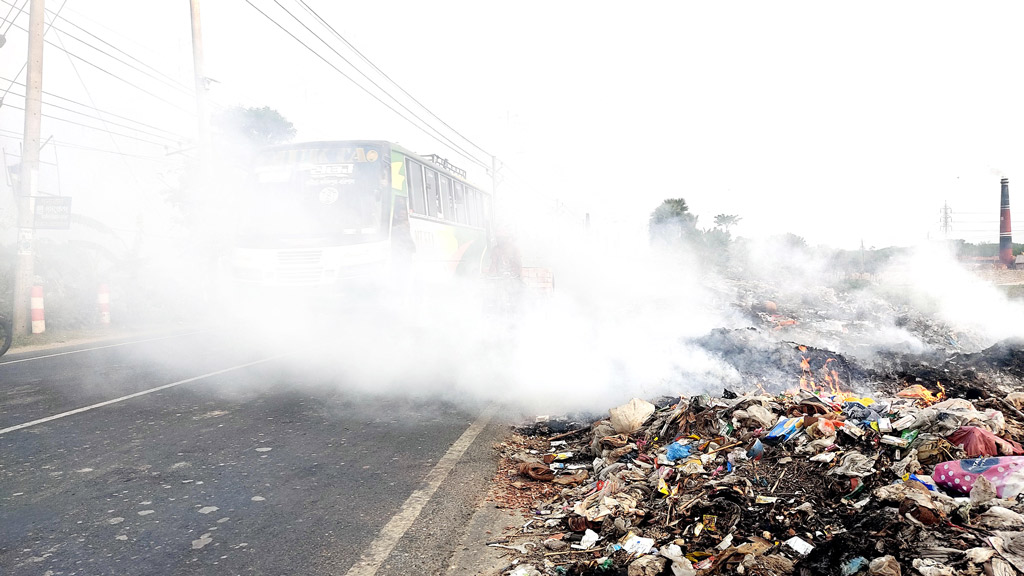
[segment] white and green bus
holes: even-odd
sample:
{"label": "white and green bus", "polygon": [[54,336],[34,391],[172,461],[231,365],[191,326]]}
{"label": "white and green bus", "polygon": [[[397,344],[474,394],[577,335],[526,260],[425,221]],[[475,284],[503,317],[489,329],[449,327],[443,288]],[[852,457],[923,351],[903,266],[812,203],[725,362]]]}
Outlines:
{"label": "white and green bus", "polygon": [[487,255],[493,217],[491,195],[467,181],[464,172],[435,157],[423,158],[392,143],[381,141],[334,141],[291,144],[266,148],[257,155],[250,184],[241,200],[242,207],[228,264],[230,277],[236,284],[257,287],[343,287],[351,281],[388,276],[398,264],[407,264],[420,276],[479,275]]}

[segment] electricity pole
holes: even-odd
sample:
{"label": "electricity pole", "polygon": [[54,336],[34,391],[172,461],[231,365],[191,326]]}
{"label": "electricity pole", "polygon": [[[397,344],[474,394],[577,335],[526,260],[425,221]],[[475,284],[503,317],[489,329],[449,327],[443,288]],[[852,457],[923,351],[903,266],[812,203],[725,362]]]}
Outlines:
{"label": "electricity pole", "polygon": [[29,334],[29,304],[31,288],[34,282],[34,211],[33,196],[37,193],[39,165],[44,17],[44,0],[31,0],[29,13],[28,56],[25,103],[25,117],[18,197],[18,237],[13,302],[13,331],[16,336]]}
{"label": "electricity pole", "polygon": [[209,177],[211,144],[209,128],[210,116],[207,95],[207,79],[204,74],[202,39],[199,0],[190,0],[194,73],[198,127],[198,147],[200,167],[200,171],[203,181],[201,185],[205,186]]}

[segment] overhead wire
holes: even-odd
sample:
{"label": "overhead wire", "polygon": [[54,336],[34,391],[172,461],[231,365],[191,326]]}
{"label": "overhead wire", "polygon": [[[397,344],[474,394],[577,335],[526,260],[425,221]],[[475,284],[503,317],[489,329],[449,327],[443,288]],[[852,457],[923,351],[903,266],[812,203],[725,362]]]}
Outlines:
{"label": "overhead wire", "polygon": [[[188,139],[179,134],[142,122],[138,120],[95,107],[89,104],[83,103],[76,100],[55,94],[44,90],[43,95],[58,99],[64,101],[83,107],[92,109],[100,113],[127,121],[154,130],[165,133],[178,139]],[[20,82],[15,81],[14,84],[20,86],[25,86],[25,84]],[[56,106],[50,103],[44,100],[44,104],[51,106]],[[0,76],[0,81],[10,81],[7,79]],[[137,130],[137,128],[131,128]]]}
{"label": "overhead wire", "polygon": [[[0,107],[2,107],[4,99],[13,86],[13,80],[0,96]],[[20,70],[14,75],[14,79],[16,79],[26,70],[28,63],[27,58]],[[56,12],[54,18],[58,17],[61,12],[67,3],[67,0],[63,0],[61,5]],[[43,34],[44,39],[52,24],[52,20],[50,25],[49,23],[44,27]],[[9,33],[10,27],[14,25],[14,20],[12,19],[7,29]],[[28,30],[20,27],[18,28],[27,32]]]}
{"label": "overhead wire", "polygon": [[11,7],[4,19],[4,21],[8,23],[7,29],[3,32],[4,36],[10,29],[10,25],[20,16],[23,11],[29,0],[24,0],[18,10],[18,14],[16,14],[12,19],[10,16],[16,6],[14,3],[10,4]]}
{"label": "overhead wire", "polygon": [[312,15],[350,49],[395,87],[448,129],[488,157],[494,156],[465,136],[448,124],[436,114],[413,96],[381,69],[359,50],[313,9],[303,0],[296,0],[303,8]]}
{"label": "overhead wire", "polygon": [[[102,49],[55,25],[51,21],[51,25],[55,31],[64,35],[140,73],[171,88],[181,91],[190,96],[192,95],[188,88],[183,85],[172,80],[170,81],[159,77]],[[7,0],[0,0],[0,2],[6,3]],[[63,45],[59,48],[66,50]],[[27,30],[18,26],[21,30]],[[56,19],[56,14],[53,18]]]}
{"label": "overhead wire", "polygon": [[[96,152],[161,163],[170,164],[175,164],[175,162],[165,156],[159,156],[122,152],[76,143],[60,140],[54,140],[53,143],[62,147]],[[0,132],[11,132],[4,130],[0,130]]]}
{"label": "overhead wire", "polygon": [[[153,92],[148,90],[125,78],[108,70],[104,67],[97,64],[75,53],[68,50],[61,45],[44,39],[44,42],[66,53],[70,56],[140,91],[172,107],[187,113],[191,111]],[[27,32],[27,29],[23,28],[19,25],[17,28]],[[15,77],[20,76],[20,72]]]}
{"label": "overhead wire", "polygon": [[[176,84],[191,95],[194,90],[187,85],[169,75],[164,73],[155,67],[136,57],[73,21],[68,19],[66,15],[62,18],[64,24],[72,26],[101,43],[148,69],[172,83]],[[63,29],[57,27],[57,30],[85,44],[90,45],[83,41],[75,37]],[[8,0],[0,0],[0,2],[8,3]],[[46,11],[52,13],[48,8]]]}
{"label": "overhead wire", "polygon": [[275,4],[329,49],[357,72],[411,115],[436,133],[436,135],[412,121],[367,88],[332,64],[322,55],[293,34],[282,25],[262,10],[255,6],[251,0],[246,0],[250,5],[301,44],[365,92],[407,121],[415,126],[432,138],[445,145],[457,151],[467,159],[482,167],[487,168],[487,164],[480,160],[440,132],[403,104],[352,63],[290,11],[281,4],[279,0],[273,0]]}
{"label": "overhead wire", "polygon": [[179,143],[187,138],[180,136],[168,136],[143,130],[133,126],[112,121],[96,117],[85,112],[64,106],[44,101],[43,103],[46,107],[58,109],[99,121],[115,126],[126,129],[157,138],[163,138],[175,143]]}
{"label": "overhead wire", "polygon": [[[48,118],[59,121],[102,132],[106,132],[113,135],[131,139],[161,147],[167,148],[169,144],[154,141],[127,134],[125,134],[86,124],[57,116],[50,115],[45,113],[41,113],[42,116]],[[24,112],[25,108],[9,104],[5,104],[5,106],[17,110]]]}
{"label": "overhead wire", "polygon": [[[95,107],[95,102],[88,87],[71,57],[71,53],[66,50],[61,36],[62,32],[58,29],[55,33],[57,39],[68,58],[68,60],[86,95],[90,103]],[[103,125],[110,140],[115,150],[120,153],[121,151],[120,147],[110,130],[108,122],[100,115],[96,117]],[[135,172],[122,155],[120,158],[132,179],[138,184],[140,184],[139,180]],[[55,15],[52,22],[56,20],[57,16]]]}
{"label": "overhead wire", "polygon": [[[72,142],[62,140],[52,139],[50,143],[63,147],[116,155],[145,160],[170,164],[177,164],[174,160],[164,155],[154,155],[138,154],[123,152],[119,152],[103,148]],[[18,132],[4,129],[0,129],[0,135],[5,134],[12,138],[20,139],[22,135]],[[41,163],[48,164],[54,164],[46,161],[40,160]],[[14,156],[14,154],[8,154]]]}

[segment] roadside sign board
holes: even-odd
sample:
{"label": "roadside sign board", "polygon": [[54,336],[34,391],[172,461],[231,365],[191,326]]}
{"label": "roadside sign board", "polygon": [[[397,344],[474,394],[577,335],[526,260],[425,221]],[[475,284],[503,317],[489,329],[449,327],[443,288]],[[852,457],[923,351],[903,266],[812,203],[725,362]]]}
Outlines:
{"label": "roadside sign board", "polygon": [[34,225],[36,229],[69,229],[71,217],[71,197],[39,196],[34,197],[35,209]]}

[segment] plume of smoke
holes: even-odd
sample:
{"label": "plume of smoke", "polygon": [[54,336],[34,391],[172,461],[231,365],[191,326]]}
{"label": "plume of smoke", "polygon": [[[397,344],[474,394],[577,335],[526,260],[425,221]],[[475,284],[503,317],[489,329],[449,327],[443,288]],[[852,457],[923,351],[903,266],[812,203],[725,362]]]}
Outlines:
{"label": "plume of smoke", "polygon": [[264,345],[276,340],[303,351],[293,366],[298,382],[332,381],[340,390],[397,393],[420,397],[440,397],[465,404],[495,401],[528,413],[557,413],[580,410],[601,410],[635,396],[691,394],[738,380],[736,372],[688,339],[735,321],[722,312],[734,296],[697,265],[675,254],[659,253],[642,240],[610,243],[586,234],[564,234],[559,242],[548,247],[544,260],[555,272],[556,289],[549,297],[526,296],[510,318],[484,313],[493,295],[489,281],[455,278],[429,282],[398,282],[346,294],[341,310],[330,311],[317,305],[307,310],[291,295],[274,311],[264,303],[242,311],[242,317],[260,318],[263,330],[249,322],[246,337]]}
{"label": "plume of smoke", "polygon": [[970,333],[978,336],[980,347],[986,347],[998,340],[1024,335],[1024,306],[1011,300],[991,282],[968,270],[957,262],[952,252],[946,246],[935,244],[918,245],[903,257],[894,261],[882,274],[881,284],[893,295],[922,313],[936,317],[957,332]]}

